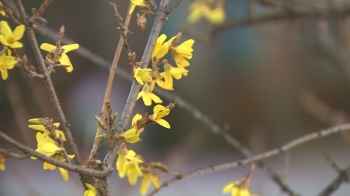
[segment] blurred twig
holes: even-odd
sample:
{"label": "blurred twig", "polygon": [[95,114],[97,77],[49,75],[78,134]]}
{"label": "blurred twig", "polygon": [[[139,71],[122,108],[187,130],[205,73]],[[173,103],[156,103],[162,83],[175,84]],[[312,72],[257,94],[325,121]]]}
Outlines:
{"label": "blurred twig", "polygon": [[322,192],[317,195],[319,196],[328,196],[335,192],[344,182],[349,182],[350,174],[350,166],[348,166],[348,167],[342,170],[340,170],[338,176],[327,186],[326,187]]}
{"label": "blurred twig", "polygon": [[[279,154],[290,150],[300,145],[310,141],[326,137],[335,134],[350,130],[350,123],[345,124],[318,131],[301,137],[291,141],[282,146],[257,155],[255,155],[249,158],[233,162],[226,163],[212,166],[197,170],[192,171],[177,175],[177,176],[163,183],[159,188],[152,191],[149,196],[153,195],[163,188],[182,179],[187,178],[198,176],[210,173],[216,171],[224,170],[229,169],[259,161]],[[350,172],[350,166],[335,180],[334,184],[338,185],[339,181],[343,182],[345,177],[347,177]]]}

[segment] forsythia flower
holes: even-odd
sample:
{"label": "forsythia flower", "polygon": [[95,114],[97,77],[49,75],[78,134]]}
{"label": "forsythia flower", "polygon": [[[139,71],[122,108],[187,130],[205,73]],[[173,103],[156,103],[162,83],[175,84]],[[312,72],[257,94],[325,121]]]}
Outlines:
{"label": "forsythia flower", "polygon": [[152,183],[155,187],[157,190],[160,186],[160,181],[158,177],[159,176],[153,176],[151,172],[147,171],[148,172],[143,172],[143,178],[141,183],[140,192],[141,195],[145,195],[147,191],[148,190],[151,183],[152,181]]}
{"label": "forsythia flower", "polygon": [[145,8],[149,9],[149,5],[146,1],[142,0],[131,0],[132,5],[131,5],[129,13],[131,14],[134,10],[136,6],[144,7]]}
{"label": "forsythia flower", "polygon": [[11,48],[20,48],[24,45],[17,40],[21,39],[24,33],[25,29],[25,25],[20,25],[15,28],[14,32],[13,32],[6,21],[0,21],[0,41],[2,44]]}
{"label": "forsythia flower", "polygon": [[0,70],[2,79],[5,80],[8,78],[8,70],[14,68],[14,67],[17,62],[17,61],[14,57],[5,55],[6,54],[2,54],[0,57]]}
{"label": "forsythia flower", "polygon": [[[61,148],[56,145],[55,141],[43,133],[39,132],[36,135],[37,145],[37,149],[34,151],[36,151],[47,156],[52,156],[56,153],[62,150]],[[31,157],[35,159],[37,158]]]}
{"label": "forsythia flower", "polygon": [[194,43],[194,39],[190,39],[186,41],[177,46],[171,47],[170,48],[171,53],[178,67],[185,67],[189,66],[189,62],[185,59],[191,59],[192,57],[192,51],[193,51],[192,47]]}
{"label": "forsythia flower", "polygon": [[[173,81],[171,76],[171,78],[167,77],[163,77],[165,76],[169,76],[168,75],[164,75],[165,72],[161,72],[163,73],[155,73],[154,76],[154,80],[157,85],[162,88],[166,90],[172,91],[173,89],[174,91],[173,86]],[[164,66],[164,69],[166,72],[165,68]],[[164,78],[164,82],[163,80]]]}
{"label": "forsythia flower", "polygon": [[3,5],[0,1],[0,15],[5,16],[6,16],[6,12],[3,10],[5,10],[5,6],[3,6]]}
{"label": "forsythia flower", "polygon": [[138,164],[139,164],[138,162],[128,161],[124,164],[123,171],[119,171],[119,176],[122,178],[126,176],[124,175],[127,175],[129,183],[132,185],[136,184],[138,176],[142,176],[143,174]]}
{"label": "forsythia flower", "polygon": [[[65,162],[66,160],[63,156],[59,154],[63,149],[57,146],[57,145],[54,140],[50,138],[47,134],[39,132],[36,135],[37,145],[37,149],[34,151],[36,151],[47,156],[52,157],[60,161]],[[58,168],[62,177],[64,181],[68,181],[68,179],[69,179],[67,170],[59,167]],[[44,162],[43,167],[44,170],[53,170],[57,167],[47,162]],[[70,159],[74,157],[74,155],[67,155]],[[32,160],[37,158],[32,156]]]}
{"label": "forsythia flower", "polygon": [[[45,128],[44,125],[40,124],[37,124],[33,125],[28,125],[28,127],[35,130],[40,131],[46,134],[47,136],[50,135],[50,131]],[[63,141],[66,141],[65,135],[64,135],[63,131],[59,130],[55,130],[56,137],[58,138],[62,138]],[[59,127],[60,123],[58,121],[57,123],[53,123],[54,126]],[[32,119],[27,120],[30,122],[31,122]]]}
{"label": "forsythia flower", "polygon": [[151,120],[164,127],[170,129],[170,125],[166,120],[162,119],[162,118],[166,116],[170,113],[170,109],[165,107],[161,105],[156,105],[153,109],[153,113],[150,117]]}
{"label": "forsythia flower", "polygon": [[169,44],[163,44],[163,43],[167,37],[165,34],[163,34],[159,36],[157,40],[154,48],[152,52],[152,61],[156,62],[158,60],[167,54],[167,53],[169,49]]}
{"label": "forsythia flower", "polygon": [[135,69],[134,70],[134,77],[137,81],[139,84],[143,85],[145,81],[146,82],[151,82],[152,80],[152,76],[151,78],[150,72],[153,70],[149,68],[137,68]]}
{"label": "forsythia flower", "polygon": [[119,151],[119,155],[116,163],[116,167],[119,172],[123,172],[124,171],[124,167],[127,162],[128,161],[132,162],[141,163],[143,162],[140,158],[136,157],[136,153],[132,150],[127,150],[124,148],[123,148]]}
{"label": "forsythia flower", "polygon": [[258,195],[251,194],[249,190],[248,189],[243,187],[237,183],[237,181],[233,182],[231,182],[224,186],[223,191],[224,194],[230,193],[231,191],[232,195],[230,196],[256,196]]}
{"label": "forsythia flower", "polygon": [[[169,87],[173,88],[173,77],[178,80],[181,79],[182,75],[187,76],[188,72],[184,67],[180,67],[176,68],[177,67],[173,67],[169,64],[168,63],[164,64],[164,72],[161,73],[162,78],[164,78],[164,86],[168,88]],[[157,84],[161,87],[158,83]],[[165,87],[164,89],[166,89]]]}
{"label": "forsythia flower", "polygon": [[137,114],[133,117],[132,121],[132,125],[130,129],[126,131],[119,135],[120,136],[122,136],[122,139],[127,142],[132,143],[138,142],[140,140],[139,136],[141,132],[142,131],[138,130],[137,123],[137,121],[141,119],[143,115]]}
{"label": "forsythia flower", "polygon": [[5,164],[5,159],[0,153],[0,170],[2,171],[6,170],[4,169],[6,168],[4,162]]}
{"label": "forsythia flower", "polygon": [[154,88],[154,82],[151,82],[151,84],[147,83],[145,83],[141,91],[138,93],[137,100],[142,97],[142,99],[143,101],[146,106],[150,106],[152,103],[153,100],[156,103],[162,103],[162,101],[158,96],[153,93],[152,92]]}
{"label": "forsythia flower", "polygon": [[189,23],[194,23],[198,21],[201,17],[204,17],[208,19],[211,23],[216,24],[221,24],[224,22],[225,18],[224,4],[222,0],[216,4],[214,9],[211,8],[208,4],[208,2],[204,2],[203,0],[199,0],[199,1],[194,2],[190,5],[189,10],[190,8],[190,13],[187,19]]}
{"label": "forsythia flower", "polygon": [[71,63],[69,58],[66,53],[71,52],[69,51],[75,50],[79,48],[79,44],[72,44],[66,45],[61,47],[63,50],[59,52],[55,60],[54,58],[53,60],[56,49],[56,46],[46,43],[44,43],[39,47],[43,50],[49,52],[49,53],[46,57],[46,59],[52,63],[60,62],[61,65],[65,68],[67,72],[69,72],[73,71],[73,67]]}
{"label": "forsythia flower", "polygon": [[84,196],[97,196],[98,192],[99,192],[95,187],[88,183],[85,183],[85,184],[88,189],[86,191],[85,189]]}

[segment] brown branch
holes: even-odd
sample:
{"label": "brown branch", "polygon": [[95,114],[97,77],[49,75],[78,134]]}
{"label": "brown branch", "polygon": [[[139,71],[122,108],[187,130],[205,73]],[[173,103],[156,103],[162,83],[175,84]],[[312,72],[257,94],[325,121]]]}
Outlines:
{"label": "brown branch", "polygon": [[[140,67],[143,68],[147,67],[151,57],[153,49],[154,49],[155,43],[159,35],[166,16],[167,16],[166,11],[170,0],[162,0],[160,3],[159,8],[156,13],[156,15],[153,26],[151,30],[151,33],[144,51],[141,61]],[[136,98],[139,91],[140,91],[141,85],[133,79],[133,83],[128,97],[127,102],[123,111],[120,122],[118,126],[118,131],[124,131],[129,122],[132,112],[136,103]],[[104,161],[107,167],[111,167],[117,155],[121,141],[112,141],[109,147],[109,150],[105,157]]]}
{"label": "brown branch", "polygon": [[7,150],[0,148],[0,155],[1,155],[6,158],[8,157],[20,160],[28,158],[31,155],[27,154],[19,154],[12,152],[9,150]]}
{"label": "brown branch", "polygon": [[[226,163],[208,167],[201,169],[192,171],[177,175],[177,176],[165,182],[161,185],[159,189],[154,190],[148,195],[150,196],[155,194],[161,189],[166,187],[171,184],[176,182],[181,179],[193,177],[202,175],[217,171],[225,170],[245,165],[274,156],[279,154],[290,150],[300,145],[310,141],[328,136],[350,130],[350,123],[345,124],[318,131],[301,137],[291,141],[282,146],[257,155],[252,156],[249,158],[233,162]],[[349,169],[348,168],[350,174],[350,167]]]}
{"label": "brown branch", "polygon": [[53,1],[51,0],[45,0],[40,7],[34,14],[29,20],[28,18],[28,23],[31,27],[35,22],[44,12],[50,4]]}
{"label": "brown branch", "polygon": [[20,143],[16,141],[1,131],[0,132],[0,138],[6,141],[16,148],[21,151],[37,158],[42,161],[47,162],[49,163],[68,170],[77,173],[96,177],[97,178],[104,178],[108,173],[108,171],[101,171],[84,168],[84,167],[64,162],[60,161],[57,160],[53,158],[37,152],[31,148]]}
{"label": "brown branch", "polygon": [[26,20],[26,14],[22,3],[21,0],[16,0],[16,5],[20,14],[21,19],[26,26],[26,34],[35,57],[38,64],[45,77],[44,81],[48,94],[49,92],[51,103],[52,103],[54,108],[58,114],[62,124],[61,124],[69,145],[68,146],[71,151],[75,154],[75,158],[74,159],[76,163],[76,164],[80,165],[81,164],[79,152],[75,143],[71,132],[69,128],[70,125],[65,116],[56,93],[51,79],[50,74],[45,64],[43,59],[33,30]]}
{"label": "brown branch", "polygon": [[[124,40],[123,36],[120,36],[120,38],[117,47],[112,64],[110,70],[110,72],[106,87],[104,98],[102,105],[101,114],[101,120],[102,124],[103,124],[105,120],[106,112],[107,107],[106,106],[105,101],[109,100],[113,83],[117,67],[122,49],[123,48]],[[98,126],[93,146],[90,153],[89,158],[89,159],[93,159],[95,157],[100,146],[100,139],[96,137],[101,134],[102,130],[100,126]],[[132,15],[128,12],[123,26],[128,27],[130,22],[131,18]],[[131,5],[131,1],[129,4],[129,9]]]}

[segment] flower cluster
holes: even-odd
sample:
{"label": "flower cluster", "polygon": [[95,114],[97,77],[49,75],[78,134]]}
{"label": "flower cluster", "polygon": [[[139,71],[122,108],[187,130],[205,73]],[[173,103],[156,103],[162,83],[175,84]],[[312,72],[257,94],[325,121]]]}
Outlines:
{"label": "flower cluster", "polygon": [[[66,139],[64,133],[60,130],[58,130],[59,123],[51,123],[47,119],[37,118],[29,119],[28,123],[33,123],[27,127],[38,131],[36,134],[37,148],[35,151],[60,161],[65,162],[75,157],[73,155],[67,155],[63,146],[63,142],[67,140]],[[64,181],[68,181],[69,178],[67,170],[59,167],[58,168]],[[53,170],[57,167],[47,162],[43,162],[43,170]],[[32,156],[32,160],[37,158]]]}
{"label": "flower cluster", "polygon": [[189,23],[193,23],[197,22],[200,18],[204,17],[205,18],[210,22],[214,24],[221,24],[223,23],[225,19],[224,2],[223,0],[217,0],[214,6],[214,0],[197,0],[189,5],[190,13],[188,17],[188,21]]}
{"label": "flower cluster", "polygon": [[[178,80],[182,78],[182,76],[187,76],[188,72],[189,71],[185,69],[191,64],[186,60],[192,58],[192,56],[194,40],[192,39],[187,40],[181,44],[177,45],[181,37],[181,33],[180,33],[165,42],[167,36],[164,34],[160,35],[157,40],[154,49],[152,53],[152,68],[144,68],[134,67],[134,77],[137,82],[143,86],[137,97],[137,100],[141,98],[146,106],[150,106],[152,103],[152,101],[156,103],[162,103],[162,100],[158,96],[153,93],[154,88],[156,84],[161,88],[172,91],[173,90],[173,78]],[[173,67],[164,57],[167,53],[170,53],[176,63],[177,67]],[[159,66],[163,65],[163,67]]]}
{"label": "flower cluster", "polygon": [[17,62],[16,58],[11,55],[11,50],[23,47],[23,46],[22,42],[17,41],[21,39],[23,35],[25,30],[25,26],[21,25],[17,26],[13,32],[6,21],[0,21],[0,42],[5,48],[0,53],[0,70],[2,79],[5,80],[8,78],[8,70],[13,69],[15,65]]}
{"label": "flower cluster", "polygon": [[150,166],[145,168],[139,165],[144,162],[133,150],[128,150],[124,144],[119,151],[119,155],[116,163],[116,167],[118,171],[120,177],[123,178],[127,175],[128,180],[131,185],[135,185],[137,182],[138,177],[144,176],[143,177],[141,184],[140,191],[141,195],[145,195],[147,191],[152,183],[158,189],[160,185],[160,181],[159,176],[154,176],[152,173],[152,167]]}

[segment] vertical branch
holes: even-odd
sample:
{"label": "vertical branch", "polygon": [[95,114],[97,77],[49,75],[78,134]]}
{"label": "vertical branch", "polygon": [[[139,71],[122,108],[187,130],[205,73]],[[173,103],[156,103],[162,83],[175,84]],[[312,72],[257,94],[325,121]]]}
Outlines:
{"label": "vertical branch", "polygon": [[79,153],[71,132],[69,128],[69,123],[66,118],[63,111],[56,93],[49,73],[47,68],[42,57],[33,29],[30,24],[26,21],[26,14],[22,3],[21,0],[16,0],[16,5],[18,10],[20,14],[21,19],[26,26],[26,34],[33,52],[36,60],[39,65],[39,66],[45,77],[43,81],[44,81],[47,91],[49,94],[51,103],[58,114],[61,122],[62,122],[62,127],[68,142],[68,146],[71,151],[75,154],[75,158],[74,159],[76,163],[76,164],[80,165],[81,163]]}
{"label": "vertical branch", "polygon": [[[160,33],[163,24],[167,17],[166,13],[168,6],[170,0],[162,0],[158,9],[155,16],[155,19],[145,50],[141,59],[141,63],[140,68],[146,68],[151,58],[152,52],[154,48],[157,39]],[[129,121],[136,102],[137,95],[140,90],[141,86],[134,80],[128,96],[127,102],[123,111],[117,130],[123,131],[128,124]],[[104,161],[106,163],[107,167],[111,167],[112,163],[117,155],[120,143],[120,141],[112,141],[110,144],[108,153],[106,155]]]}
{"label": "vertical branch", "polygon": [[[102,104],[101,117],[100,117],[102,124],[105,122],[106,112],[107,108],[105,103],[108,99],[109,100],[113,83],[116,71],[120,57],[121,52],[123,47],[124,41],[123,35],[121,35],[118,44],[110,70],[108,81],[106,87],[106,89],[103,102]],[[100,146],[100,139],[96,137],[102,133],[102,127],[98,126],[93,146],[90,153],[89,158],[89,159],[93,159],[95,157]],[[124,24],[124,26],[126,29],[129,25],[131,19],[132,13],[131,15],[128,11],[126,17]],[[130,9],[131,3],[130,1],[129,5],[129,9]],[[126,30],[125,34],[128,32]]]}

